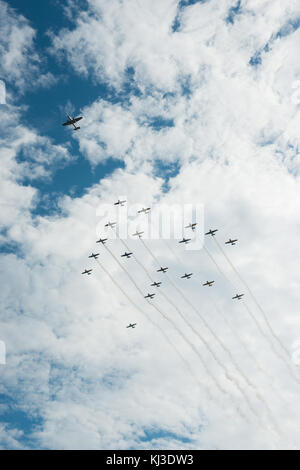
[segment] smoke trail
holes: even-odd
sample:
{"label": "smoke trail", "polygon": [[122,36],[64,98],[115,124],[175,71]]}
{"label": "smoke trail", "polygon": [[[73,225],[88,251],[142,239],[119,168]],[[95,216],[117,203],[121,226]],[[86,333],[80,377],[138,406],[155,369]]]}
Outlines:
{"label": "smoke trail", "polygon": [[[176,305],[165,295],[164,295],[171,304],[176,310],[180,316],[188,325],[197,336],[204,344],[214,359],[224,372],[227,379],[234,383],[234,384],[244,398],[250,409],[255,416],[260,420],[260,416],[258,415],[256,411],[253,407],[247,395],[235,377],[231,375],[226,366],[221,362],[205,339],[199,333],[193,326],[183,315]],[[254,388],[257,398],[263,403],[270,416],[273,422],[272,416],[267,404],[258,392],[256,388],[249,380],[245,375],[236,362],[230,351],[222,341],[220,340],[200,313],[193,305],[180,289],[173,282],[167,274],[167,278],[175,290],[180,293],[180,294],[201,319],[203,323],[210,332],[215,339],[227,353],[232,361],[237,370],[242,376],[248,385]],[[145,243],[142,239],[140,239],[143,245],[147,250],[159,266],[160,264],[150,249]]]}
{"label": "smoke trail", "polygon": [[246,282],[242,277],[239,272],[233,264],[226,253],[221,246],[216,237],[212,237],[221,252],[231,267],[248,291],[255,304],[262,314],[266,324],[271,334],[275,340],[281,347],[286,354],[290,357],[289,351],[287,349],[278,337],[274,331],[270,323],[266,314],[257,300],[252,291]]}
{"label": "smoke trail", "polygon": [[[158,329],[169,345],[175,352],[179,357],[188,370],[195,381],[200,387],[204,389],[209,400],[213,402],[213,398],[210,391],[207,386],[200,383],[189,364],[176,347],[169,339],[162,328],[156,323],[143,311],[141,309],[128,295],[119,284],[101,264],[98,260],[96,260],[99,266],[107,275],[111,280],[115,286],[119,289],[128,300],[141,314],[145,316],[150,323]],[[236,407],[237,411],[240,416],[245,420],[249,422],[247,418],[243,413],[237,405]],[[127,271],[123,269],[134,284],[133,280]],[[165,318],[169,321],[163,313],[161,312],[164,318]],[[111,254],[117,262],[117,260],[111,252]],[[228,393],[222,389],[223,393]],[[222,404],[222,408],[224,409],[224,404]],[[148,303],[154,307],[149,301]],[[137,285],[136,288],[140,291]],[[216,385],[219,390],[218,384]],[[175,327],[177,331],[179,330]]]}
{"label": "smoke trail", "polygon": [[[257,398],[264,406],[271,421],[276,433],[280,435],[280,432],[269,407],[267,403],[256,387],[244,373],[230,351],[225,344],[215,333],[206,320],[185,295],[178,286],[175,285],[168,275],[166,276],[173,287],[182,297],[185,301],[195,312],[200,318],[205,326],[218,343],[228,355],[236,369],[240,374],[248,385],[253,389]],[[248,396],[234,376],[230,374],[226,366],[220,361],[204,338],[198,333],[173,302],[165,296],[171,304],[176,309],[179,314],[192,330],[200,339],[205,345],[219,366],[224,370],[226,378],[232,381],[243,396],[254,415],[260,420],[260,416],[259,416],[249,400]],[[142,239],[140,239],[144,246],[156,262],[160,264],[150,249]]]}
{"label": "smoke trail", "polygon": [[162,328],[156,323],[152,319],[148,314],[144,311],[133,301],[119,284],[100,262],[96,258],[96,261],[102,270],[103,270],[113,283],[122,293],[127,299],[142,315],[146,317],[149,322],[156,328],[157,328],[170,346],[176,353],[180,358],[183,363],[187,368],[193,378],[200,387],[204,389],[209,399],[211,400],[213,399],[208,387],[200,382],[192,369],[189,364],[181,353],[177,348],[170,340]]}
{"label": "smoke trail", "polygon": [[[207,374],[212,380],[219,391],[224,394],[228,396],[229,394],[227,390],[223,388],[221,384],[217,380],[206,365],[202,357],[199,352],[194,345],[184,334],[171,319],[164,314],[158,306],[151,302],[147,301],[149,305],[153,308],[158,312],[159,312],[162,317],[169,322],[178,333],[192,349],[198,357],[203,367]],[[144,299],[144,295],[143,293],[131,275],[127,270],[119,261],[111,251],[105,244],[104,246],[105,248],[115,260],[120,267],[126,274],[134,285]],[[247,421],[248,421],[247,417],[244,414],[238,405],[236,405],[236,409],[240,416]]]}
{"label": "smoke trail", "polygon": [[[295,376],[294,372],[291,366],[284,356],[281,355],[275,348],[272,341],[270,340],[269,336],[265,333],[257,319],[249,307],[246,302],[243,301],[242,304],[248,314],[251,318],[255,324],[257,328],[269,345],[273,353],[286,365],[289,372],[294,381],[299,385],[299,380],[297,376]],[[203,248],[211,260],[215,265],[221,274],[228,282],[234,289],[236,292],[236,288],[230,279],[226,276],[217,263],[214,258],[211,254],[206,247]]]}
{"label": "smoke trail", "polygon": [[[233,380],[227,370],[221,363],[208,343],[185,317],[178,307],[167,295],[167,294],[160,290],[159,293],[162,297],[164,297],[166,301],[170,303],[177,312],[182,319],[189,327],[205,346],[219,366],[225,371],[225,375],[229,380],[233,381]],[[137,263],[143,270],[151,282],[155,282],[151,276],[146,268],[138,259],[134,254],[133,257]],[[121,239],[120,240],[128,251],[130,251],[130,247]],[[140,238],[144,246],[146,247],[144,241]]]}
{"label": "smoke trail", "polygon": [[165,245],[169,250],[172,254],[175,259],[176,259],[179,264],[181,264],[181,261],[174,250],[173,250],[169,244],[166,240],[163,240]]}

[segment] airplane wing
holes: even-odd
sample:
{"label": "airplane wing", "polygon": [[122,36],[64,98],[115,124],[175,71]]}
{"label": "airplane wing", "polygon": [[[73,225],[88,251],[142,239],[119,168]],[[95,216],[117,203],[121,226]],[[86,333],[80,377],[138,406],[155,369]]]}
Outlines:
{"label": "airplane wing", "polygon": [[76,122],[77,122],[83,118],[81,115],[80,117],[74,118],[73,121]]}
{"label": "airplane wing", "polygon": [[67,126],[72,124],[72,122],[68,121],[65,122],[61,125],[63,126]]}

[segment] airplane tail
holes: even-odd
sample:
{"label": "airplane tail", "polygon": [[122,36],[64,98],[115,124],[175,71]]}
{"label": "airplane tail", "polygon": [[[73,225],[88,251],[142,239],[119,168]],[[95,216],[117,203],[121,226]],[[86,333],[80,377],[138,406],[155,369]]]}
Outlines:
{"label": "airplane tail", "polygon": [[78,127],[75,127],[74,130],[76,131],[80,129],[79,125]]}

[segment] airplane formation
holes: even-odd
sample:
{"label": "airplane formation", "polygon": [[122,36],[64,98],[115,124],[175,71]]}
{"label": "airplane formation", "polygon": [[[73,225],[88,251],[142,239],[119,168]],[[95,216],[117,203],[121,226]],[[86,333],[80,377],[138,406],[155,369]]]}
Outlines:
{"label": "airplane formation", "polygon": [[[252,404],[249,404],[249,400],[244,390],[237,381],[228,375],[226,364],[223,364],[214,354],[210,347],[207,347],[213,357],[226,374],[226,377],[234,383],[236,387],[244,397],[251,411],[256,415],[258,414],[253,411]],[[158,294],[149,292],[145,295],[144,294],[135,282],[130,273],[124,268],[123,268],[138,290],[147,302],[154,308],[160,312],[163,317],[170,321],[161,311],[153,298]],[[279,339],[274,333],[265,315],[245,281],[239,276],[242,282],[246,288],[249,295],[255,302],[263,314],[264,316],[266,325],[274,338],[281,347],[282,349],[287,350],[286,349]],[[91,253],[88,258],[96,260],[97,262],[111,279],[135,307],[143,313],[131,299],[123,289],[98,260],[100,253]],[[197,312],[198,312],[206,328],[211,331],[215,338],[223,349],[231,355],[230,351],[225,347],[223,343],[217,336],[198,310],[194,307],[186,297],[181,293],[182,296],[191,307]],[[77,131],[81,128],[75,124],[82,119],[82,116],[73,118],[67,114],[68,120],[61,125],[66,126],[73,126],[73,130]],[[214,240],[229,263],[234,271],[238,274],[236,269],[223,250],[216,237]],[[133,256],[135,260],[143,267],[141,263],[136,258],[133,252],[125,251],[120,257],[129,259]],[[167,294],[162,293],[163,288],[157,292],[162,294],[176,309],[184,321],[185,318],[177,307],[172,301],[168,299]],[[207,280],[201,283],[203,287],[213,287],[215,284],[215,280]],[[219,229],[209,229],[205,234],[205,236],[215,237]],[[147,214],[151,211],[151,207],[143,207],[137,211],[137,214]],[[191,231],[195,231],[198,222],[191,222],[185,226],[185,229],[191,229]],[[106,250],[111,251],[105,245],[109,238],[100,238],[95,242],[102,244]],[[234,301],[236,300],[241,301],[245,294],[243,293],[237,293],[230,299]],[[269,414],[270,412],[263,398],[256,391],[256,396],[265,407]],[[155,272],[159,273],[166,274],[169,268],[166,266],[162,266]],[[193,276],[193,272],[187,273],[186,272],[179,278],[189,280]],[[193,239],[184,237],[177,243],[186,245]],[[234,246],[239,240],[230,238],[224,244]],[[163,283],[162,281],[152,281],[151,287],[160,288]],[[117,223],[108,221],[105,225],[106,228],[114,229]],[[113,205],[123,207],[126,202],[127,201],[118,199]],[[144,232],[136,230],[136,233],[132,234],[132,236],[141,239]],[[93,269],[84,269],[84,271],[80,274],[88,276],[92,274]],[[135,329],[137,322],[133,323],[129,323],[126,327],[126,329]],[[248,377],[241,373],[242,375],[249,385],[253,386]],[[186,342],[193,346],[193,344],[183,335],[181,335]],[[111,252],[111,254],[122,268],[122,266],[119,260]],[[207,253],[217,267],[218,265],[207,250]],[[200,338],[205,345],[207,344],[202,337],[197,333]],[[272,349],[277,354],[278,358],[283,358],[274,350],[272,342]],[[141,241],[152,255],[150,248],[149,250],[142,239]],[[233,360],[236,370],[240,372],[240,370]],[[277,432],[277,426],[273,426],[273,430]],[[158,262],[153,254],[152,256],[159,266]],[[188,321],[186,321],[187,324],[194,330]],[[182,332],[176,327],[178,334]],[[244,305],[248,311],[248,306],[244,304]],[[266,335],[263,333],[264,337],[267,339]],[[166,278],[170,281],[167,274]],[[206,370],[209,374],[209,369]],[[148,277],[152,279],[149,274]],[[214,376],[211,377],[215,380]],[[126,246],[125,241],[124,244]],[[147,272],[146,267],[145,270]]]}
{"label": "airplane formation", "polygon": [[[196,222],[191,222],[184,228],[194,231],[197,224]],[[129,259],[133,256],[133,252],[129,252],[125,251],[120,257]],[[148,301],[154,299],[156,293],[148,293],[143,297]],[[212,287],[216,280],[207,281],[203,282],[202,286],[208,287]],[[238,239],[233,239],[229,238],[229,240],[225,242],[225,245],[235,245]],[[144,208],[144,207],[138,211],[139,214],[142,213],[148,214],[151,209],[150,207]],[[135,237],[141,238],[144,233],[145,232],[136,230],[136,232],[131,236]],[[215,236],[218,229],[210,229],[205,235]],[[193,275],[193,273],[185,273],[179,278],[184,279],[190,279]],[[169,268],[161,266],[156,272],[165,274]],[[241,300],[244,295],[243,293],[234,295],[231,300]],[[162,285],[162,282],[153,281],[150,286],[158,288]],[[114,205],[124,206],[127,200],[117,200]],[[117,223],[108,221],[104,226],[107,227],[114,228]],[[192,238],[184,238],[177,243],[186,244],[190,242]],[[107,242],[108,238],[101,238],[95,242],[103,245]],[[91,252],[93,253],[87,257],[97,260],[100,254]],[[91,275],[93,269],[86,269],[81,273],[84,274]],[[137,323],[131,323],[125,327],[134,329]],[[74,120],[68,116],[69,120],[64,125],[72,124]],[[79,118],[75,118],[75,119],[79,120]]]}

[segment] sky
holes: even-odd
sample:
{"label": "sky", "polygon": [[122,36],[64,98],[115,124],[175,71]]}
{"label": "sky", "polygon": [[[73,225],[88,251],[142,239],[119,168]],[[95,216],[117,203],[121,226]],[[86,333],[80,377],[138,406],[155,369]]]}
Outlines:
{"label": "sky", "polygon": [[[0,449],[299,449],[300,326],[299,313],[299,181],[300,67],[298,56],[300,33],[300,6],[293,0],[114,0],[49,0],[46,6],[33,0],[0,0],[0,109],[1,113],[0,220],[0,375]],[[179,245],[178,239],[146,236],[149,226],[157,228],[162,207],[165,221],[172,212],[180,227],[189,221],[191,206],[198,222],[195,233],[186,228],[183,235],[205,241],[203,246]],[[117,220],[118,228],[146,231],[145,239],[120,239],[104,224]],[[78,132],[62,126],[67,114],[83,116]],[[142,297],[153,290],[149,281],[162,281],[152,302]],[[202,235],[211,228],[218,228],[215,238]],[[109,238],[105,247],[95,242],[101,235]],[[239,238],[236,246],[224,245],[228,238]],[[135,253],[131,260],[119,256],[126,250]],[[150,215],[136,213],[141,207],[151,207]],[[156,273],[160,265],[169,267],[168,274]],[[85,268],[93,268],[91,277],[80,275]],[[93,252],[100,253],[98,262],[87,257]],[[243,300],[231,300],[236,293],[245,293]],[[124,207],[113,205],[119,198],[127,201]],[[212,287],[201,286],[207,279],[216,281]],[[190,280],[181,279],[183,273],[194,273]],[[127,324],[137,322],[136,329],[126,329]]]}

